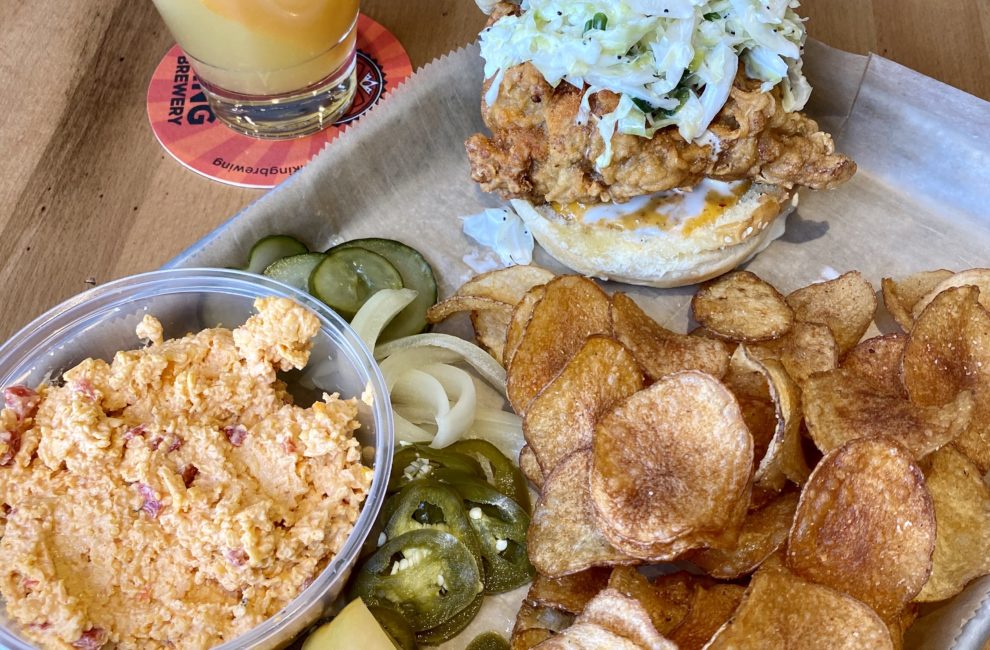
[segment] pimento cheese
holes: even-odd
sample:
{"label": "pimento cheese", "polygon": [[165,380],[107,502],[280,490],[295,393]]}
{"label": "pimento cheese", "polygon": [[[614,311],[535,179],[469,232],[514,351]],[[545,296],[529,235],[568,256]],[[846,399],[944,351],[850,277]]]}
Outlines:
{"label": "pimento cheese", "polygon": [[207,648],[233,639],[268,619],[298,594],[344,546],[371,483],[372,471],[360,463],[355,401],[326,395],[309,408],[296,407],[276,371],[305,367],[319,323],[314,315],[289,299],[267,298],[255,302],[258,313],[234,331],[217,327],[164,342],[161,323],[148,315],[136,330],[149,346],[117,353],[111,364],[90,358],[63,374],[63,384],[7,388],[0,418],[0,587],[9,617],[19,624],[23,634],[43,648]]}

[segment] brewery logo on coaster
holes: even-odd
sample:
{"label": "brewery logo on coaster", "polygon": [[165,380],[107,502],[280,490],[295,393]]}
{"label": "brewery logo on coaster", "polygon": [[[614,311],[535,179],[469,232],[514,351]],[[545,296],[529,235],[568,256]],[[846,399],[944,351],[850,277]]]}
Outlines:
{"label": "brewery logo on coaster", "polygon": [[386,84],[384,72],[375,60],[369,55],[361,51],[357,51],[356,71],[357,87],[352,105],[346,114],[337,121],[335,125],[342,125],[356,120],[376,103],[384,91]]}
{"label": "brewery logo on coaster", "polygon": [[407,53],[395,37],[378,23],[362,14],[358,21],[356,74],[357,86],[353,106],[332,126],[310,136],[288,140],[262,140],[240,134],[227,127],[215,117],[185,54],[177,45],[173,47],[158,66],[150,82],[147,98],[147,110],[154,134],[165,150],[187,168],[220,182],[249,188],[271,188],[302,167],[343,131],[377,103],[385,93],[395,88],[413,73]]}

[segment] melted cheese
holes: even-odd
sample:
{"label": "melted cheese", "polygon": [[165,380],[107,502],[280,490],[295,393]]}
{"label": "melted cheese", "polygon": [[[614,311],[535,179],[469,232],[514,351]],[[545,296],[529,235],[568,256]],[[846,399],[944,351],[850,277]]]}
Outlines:
{"label": "melted cheese", "polygon": [[555,210],[566,217],[590,225],[597,225],[625,230],[658,229],[664,231],[680,230],[682,234],[689,235],[695,230],[713,223],[728,209],[734,206],[752,185],[750,181],[724,182],[706,179],[690,190],[673,190],[635,197],[624,203],[608,203],[589,206],[581,203],[553,204]]}

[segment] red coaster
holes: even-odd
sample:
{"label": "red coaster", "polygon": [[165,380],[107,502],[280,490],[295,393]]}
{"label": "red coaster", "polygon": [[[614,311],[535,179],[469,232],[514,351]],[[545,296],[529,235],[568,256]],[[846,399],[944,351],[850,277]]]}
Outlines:
{"label": "red coaster", "polygon": [[154,134],[165,150],[186,167],[209,178],[228,184],[252,188],[271,188],[302,167],[347,127],[375,104],[387,92],[395,88],[413,73],[409,57],[397,39],[380,24],[362,14],[357,25],[357,74],[358,86],[354,102],[347,114],[330,127],[310,136],[289,140],[261,140],[242,135],[225,126],[215,118],[182,50],[176,45],[165,56],[152,77],[147,96],[147,111]]}

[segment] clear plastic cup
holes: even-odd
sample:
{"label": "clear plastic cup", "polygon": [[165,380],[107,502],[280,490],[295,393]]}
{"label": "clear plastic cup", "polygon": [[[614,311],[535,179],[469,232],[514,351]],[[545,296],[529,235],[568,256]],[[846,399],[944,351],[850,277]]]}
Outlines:
{"label": "clear plastic cup", "polygon": [[[373,482],[356,524],[344,547],[309,587],[271,618],[248,633],[218,647],[224,650],[277,648],[284,645],[323,615],[341,592],[383,502],[392,459],[394,434],[386,386],[371,353],[349,325],[321,302],[293,288],[264,277],[233,270],[191,268],[164,270],[128,277],[96,287],[65,302],[36,319],[0,347],[0,388],[17,384],[36,386],[90,357],[111,361],[116,351],[141,345],[133,330],[147,313],[160,319],[167,339],[215,326],[236,327],[254,313],[253,302],[258,297],[281,296],[294,299],[315,313],[322,323],[306,370],[289,376],[289,388],[298,403],[310,404],[324,391],[339,392],[342,398],[372,396],[371,406],[360,402],[358,439],[366,450],[366,463],[374,469]],[[0,646],[14,650],[29,650],[34,647],[19,636],[15,625],[7,619],[4,608],[0,608]]]}
{"label": "clear plastic cup", "polygon": [[214,114],[230,127],[243,134],[263,138],[290,138],[310,134],[329,126],[350,108],[357,87],[355,59],[359,0],[153,0],[162,17],[189,60]]}

